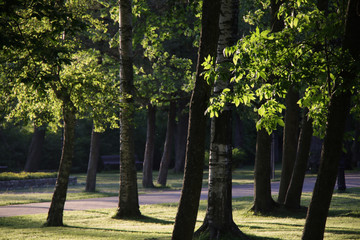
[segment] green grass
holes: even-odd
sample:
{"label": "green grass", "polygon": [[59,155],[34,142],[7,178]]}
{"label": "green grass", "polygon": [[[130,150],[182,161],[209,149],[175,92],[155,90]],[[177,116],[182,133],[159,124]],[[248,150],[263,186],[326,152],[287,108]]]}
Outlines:
{"label": "green grass", "polygon": [[22,172],[18,173],[14,172],[2,172],[4,173],[0,173],[0,181],[17,180],[31,179],[48,178],[55,178],[57,177],[57,173],[55,172]]}
{"label": "green grass", "polygon": [[[149,205],[141,206],[141,211],[145,218],[136,220],[118,220],[111,218],[115,213],[116,209],[106,209],[83,211],[67,211],[64,215],[64,222],[67,227],[43,227],[46,218],[46,214],[40,214],[15,217],[0,218],[0,239],[105,239],[124,239],[161,240],[170,239],[177,209],[177,204],[162,204],[160,205]],[[233,199],[233,208],[234,220],[241,230],[250,237],[255,240],[262,240],[266,239],[275,240],[285,240],[300,239],[305,221],[305,211],[291,212],[281,209],[266,216],[254,216],[249,210],[252,203],[252,197]],[[330,240],[359,239],[360,235],[360,188],[356,189],[350,189],[343,193],[335,193],[333,197],[326,228],[325,239]],[[198,215],[196,229],[202,224],[206,209],[206,201],[202,201]],[[307,206],[310,200],[311,194],[304,194],[302,205]]]}

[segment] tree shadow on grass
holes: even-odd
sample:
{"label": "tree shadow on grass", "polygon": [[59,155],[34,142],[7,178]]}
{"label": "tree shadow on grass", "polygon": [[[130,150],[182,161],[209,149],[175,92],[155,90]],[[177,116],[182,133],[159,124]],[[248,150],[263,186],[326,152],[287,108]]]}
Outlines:
{"label": "tree shadow on grass", "polygon": [[282,240],[279,238],[265,237],[257,236],[249,234],[246,235],[250,238],[248,239],[255,240]]}
{"label": "tree shadow on grass", "polygon": [[113,216],[113,219],[120,220],[134,221],[138,222],[149,223],[166,224],[174,224],[175,222],[152,217],[148,216],[142,215],[138,217],[122,218],[114,218]]}
{"label": "tree shadow on grass", "polygon": [[251,213],[256,216],[268,217],[285,218],[303,219],[307,218],[306,217],[307,211],[307,207],[302,207],[298,209],[289,209],[282,205],[278,205],[278,206],[271,210],[270,212],[262,214],[254,214],[253,210],[249,210],[249,213]]}
{"label": "tree shadow on grass", "polygon": [[339,228],[331,227],[327,227],[325,231],[326,232],[334,234],[343,235],[347,234],[350,235],[359,236],[360,234],[360,230],[350,229]]}

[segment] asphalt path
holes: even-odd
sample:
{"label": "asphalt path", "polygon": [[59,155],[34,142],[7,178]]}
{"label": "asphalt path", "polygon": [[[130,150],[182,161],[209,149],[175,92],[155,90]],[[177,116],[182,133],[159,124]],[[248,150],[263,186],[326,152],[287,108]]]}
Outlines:
{"label": "asphalt path", "polygon": [[[96,209],[117,208],[118,201],[118,197],[107,197],[103,198],[97,198],[66,201],[64,211],[75,211]],[[50,202],[44,202],[40,203],[36,203],[4,206],[0,206],[0,217],[5,217],[25,215],[47,213],[50,206]],[[181,192],[178,190],[156,190],[154,191],[139,195],[139,201],[140,205],[167,203],[176,203],[179,201]],[[253,184],[248,184],[246,185],[234,185],[232,191],[233,198],[248,196],[253,196]],[[360,174],[355,174],[351,173],[345,175],[347,188],[360,187]],[[305,178],[303,189],[303,192],[312,192],[316,178]],[[278,193],[279,186],[279,182],[272,182],[272,194],[274,195]],[[208,189],[204,187],[201,192],[201,200],[207,199]]]}

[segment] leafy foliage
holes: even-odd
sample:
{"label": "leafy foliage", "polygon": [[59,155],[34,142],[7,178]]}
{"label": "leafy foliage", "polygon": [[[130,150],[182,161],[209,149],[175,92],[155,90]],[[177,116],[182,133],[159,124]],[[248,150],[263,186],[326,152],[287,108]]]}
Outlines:
{"label": "leafy foliage", "polygon": [[[226,68],[233,74],[231,87],[225,89],[220,96],[212,99],[208,110],[211,116],[217,116],[217,112],[223,108],[226,102],[230,102],[236,105],[251,103],[259,116],[256,129],[265,128],[270,134],[279,125],[283,127],[282,112],[285,107],[282,103],[289,87],[294,86],[304,94],[298,105],[309,108],[309,115],[313,120],[315,131],[318,136],[323,136],[329,99],[340,87],[334,83],[342,79],[341,73],[352,65],[353,60],[341,49],[341,38],[343,34],[344,14],[345,10],[344,6],[334,4],[330,6],[336,10],[325,16],[323,12],[319,11],[314,1],[300,0],[295,1],[286,1],[281,4],[277,17],[284,20],[284,29],[279,32],[272,32],[262,25],[258,25],[255,30],[238,41],[237,45],[228,48],[223,52],[227,56],[232,56],[232,66]],[[219,66],[211,67],[212,59],[206,59],[204,64],[206,71],[205,75],[212,83],[222,71],[216,73],[215,69],[224,68]],[[259,13],[253,17],[247,16],[247,22],[254,24],[259,17],[265,15]],[[264,8],[269,7],[269,1],[263,1]]]}

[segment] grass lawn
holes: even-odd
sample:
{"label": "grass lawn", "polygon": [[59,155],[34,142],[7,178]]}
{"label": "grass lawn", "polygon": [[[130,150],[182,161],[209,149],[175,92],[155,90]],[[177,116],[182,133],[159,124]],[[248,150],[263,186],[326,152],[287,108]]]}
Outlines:
{"label": "grass lawn", "polygon": [[[64,222],[67,227],[43,227],[46,218],[46,214],[40,214],[27,216],[0,218],[0,239],[97,239],[136,239],[159,240],[170,239],[177,209],[177,204],[162,204],[160,205],[149,205],[141,206],[141,211],[145,218],[136,220],[117,220],[111,218],[115,213],[115,209],[104,209],[98,210],[65,212],[64,217]],[[301,211],[294,213],[281,209],[268,216],[254,216],[249,210],[252,203],[252,197],[233,199],[233,209],[234,219],[242,231],[255,240],[261,240],[268,239],[272,240],[279,239],[289,240],[294,239],[300,239],[305,221],[305,211]],[[345,193],[335,193],[333,199],[326,228],[325,239],[329,240],[360,239],[360,189],[350,189]],[[202,201],[197,221],[197,227],[201,226],[206,210],[206,201]],[[304,195],[302,205],[307,206],[310,200],[311,194],[308,193]]]}
{"label": "grass lawn", "polygon": [[[97,184],[96,188],[97,192],[91,193],[84,192],[86,180],[86,173],[78,174],[72,174],[72,176],[77,177],[78,185],[70,185],[68,189],[67,200],[72,200],[89,198],[93,198],[113,196],[117,196],[119,189],[119,173],[116,171],[110,171],[106,172],[97,173]],[[33,189],[27,189],[13,190],[4,192],[0,192],[0,206],[15,204],[24,204],[29,203],[51,201],[54,188],[35,188]],[[154,183],[159,191],[171,189],[172,190],[181,190],[183,174],[175,174],[170,170],[168,175],[167,186],[163,188],[156,184],[158,172],[154,171],[153,175]],[[236,169],[233,173],[233,184],[236,185],[253,183],[253,171],[252,167]],[[139,193],[141,194],[150,191],[154,191],[154,189],[144,189],[142,186],[142,172],[138,172],[137,174]],[[208,182],[208,171],[205,169],[203,179],[203,186],[207,186]],[[276,180],[279,180],[280,174],[280,170],[276,170]]]}

